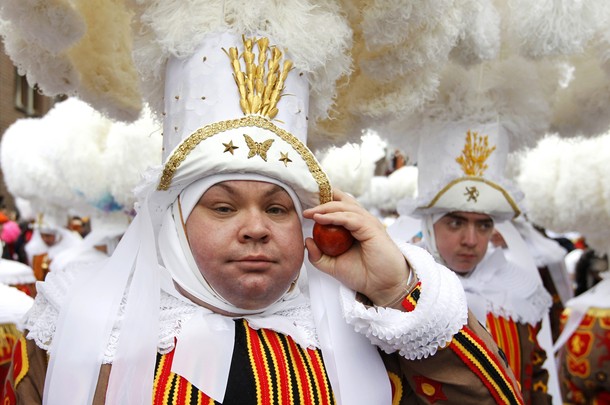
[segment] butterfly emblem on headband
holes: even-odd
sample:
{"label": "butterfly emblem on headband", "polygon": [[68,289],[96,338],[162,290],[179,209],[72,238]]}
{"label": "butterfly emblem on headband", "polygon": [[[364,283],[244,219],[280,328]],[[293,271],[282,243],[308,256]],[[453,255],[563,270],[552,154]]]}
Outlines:
{"label": "butterfly emblem on headband", "polygon": [[274,141],[273,139],[268,139],[261,143],[254,141],[251,137],[244,133],[244,136],[246,143],[249,148],[248,159],[258,155],[266,162],[267,160],[267,152],[271,146]]}

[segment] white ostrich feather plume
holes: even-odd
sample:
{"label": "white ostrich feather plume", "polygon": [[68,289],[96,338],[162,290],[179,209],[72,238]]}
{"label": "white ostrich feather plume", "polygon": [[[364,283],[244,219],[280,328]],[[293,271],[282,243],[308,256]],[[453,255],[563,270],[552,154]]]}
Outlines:
{"label": "white ostrich feather plume", "polygon": [[385,156],[385,149],[388,144],[376,134],[371,133],[361,136],[361,144],[348,143],[340,147],[332,147],[323,152],[319,153],[320,164],[327,174],[333,186],[341,190],[349,193],[356,197],[364,193],[375,173],[376,163]]}
{"label": "white ostrich feather plume", "polygon": [[[58,105],[44,118],[54,131],[48,135],[54,138],[57,149],[55,163],[60,175],[76,196],[82,197],[83,203],[81,215],[90,215],[101,216],[115,212],[131,212],[136,198],[132,191],[140,179],[140,175],[147,167],[161,163],[161,140],[160,125],[154,122],[148,111],[135,123],[121,123],[110,121],[81,100],[69,99]],[[69,121],[70,116],[77,117]]]}
{"label": "white ostrich feather plume", "polygon": [[570,75],[567,85],[559,90],[556,95],[554,105],[554,111],[551,130],[567,137],[580,135],[593,136],[605,132],[610,126],[610,72],[604,70],[602,62],[598,57],[599,53],[591,48],[584,53],[569,59],[566,65],[566,69],[570,69]]}
{"label": "white ostrich feather plume", "polygon": [[370,181],[364,193],[358,197],[358,200],[361,205],[370,211],[378,213],[385,210],[389,207],[391,207],[390,186],[390,182],[388,176],[375,176],[370,179]]}
{"label": "white ostrich feather plume", "polygon": [[501,46],[501,18],[499,13],[492,2],[468,1],[464,1],[471,6],[465,10],[463,18],[463,25],[458,41],[450,55],[453,60],[463,65],[467,66],[479,63],[485,60],[490,60],[497,57]]}
{"label": "white ostrich feather plume", "polygon": [[30,201],[19,197],[15,198],[15,205],[17,210],[19,214],[20,219],[24,221],[32,221],[36,219],[36,213],[33,209]]}
{"label": "white ostrich feather plume", "polygon": [[240,33],[268,36],[272,42],[288,50],[288,56],[297,68],[311,75],[310,123],[326,115],[332,104],[335,82],[341,76],[349,72],[351,61],[348,54],[351,44],[351,30],[341,15],[337,5],[331,1],[290,0],[279,2],[271,0],[258,1],[255,8],[250,1],[234,0],[191,1],[172,0],[163,2],[141,1],[135,10],[138,27],[135,36],[135,60],[139,70],[143,91],[154,112],[162,112],[163,81],[161,72],[168,57],[172,55],[187,57],[192,53],[207,33],[228,29]]}
{"label": "white ostrich feather plume", "polygon": [[53,140],[55,147],[55,152],[52,157],[56,175],[61,178],[73,193],[84,202],[99,198],[105,191],[104,175],[99,157],[105,146],[105,138],[112,122],[81,100],[74,98],[69,98],[53,107],[45,117],[41,120],[47,128],[47,136]]}
{"label": "white ostrich feather plume", "polygon": [[404,199],[410,199],[415,200],[417,194],[418,169],[414,166],[404,166],[392,172],[388,177],[389,183],[389,197],[385,209],[389,211],[397,211],[398,202]]}
{"label": "white ostrich feather plume", "polygon": [[153,117],[149,109],[145,108],[140,119],[130,124],[117,122],[112,124],[106,138],[106,146],[103,156],[101,157],[108,191],[114,198],[118,204],[126,210],[132,209],[136,201],[133,190],[141,179],[143,172],[150,167],[161,164],[162,137],[161,126]]}
{"label": "white ostrich feather plume", "polygon": [[524,153],[522,157],[518,182],[524,193],[528,209],[527,214],[530,221],[556,232],[574,231],[583,235],[594,249],[604,252],[610,252],[610,232],[607,225],[610,221],[610,182],[607,175],[609,169],[610,134],[594,138],[582,138],[562,139],[556,136],[546,137],[534,148]]}
{"label": "white ostrich feather plume", "polygon": [[76,85],[79,81],[78,74],[73,65],[65,54],[56,55],[37,44],[26,41],[16,29],[16,24],[9,21],[0,19],[0,35],[3,39],[5,51],[9,56],[21,75],[27,75],[28,82],[32,87],[36,84],[45,95],[54,96],[64,94],[74,94],[76,90]]}
{"label": "white ostrich feather plume", "polygon": [[55,54],[59,53],[79,40],[86,33],[86,23],[74,6],[72,1],[64,0],[4,0],[0,6],[0,16],[8,20],[19,22],[18,28],[19,34],[25,42],[34,44]]}
{"label": "white ostrich feather plume", "polygon": [[436,97],[427,103],[419,110],[393,122],[380,130],[386,135],[389,142],[397,145],[404,150],[411,150],[417,147],[420,137],[424,137],[447,123],[462,121],[467,119],[477,123],[500,122],[510,139],[509,146],[511,151],[535,144],[536,140],[548,132],[552,114],[550,100],[558,84],[559,73],[553,65],[537,64],[516,56],[509,59],[487,62],[475,67],[468,68],[452,63],[445,67]]}
{"label": "white ostrich feather plume", "polygon": [[[0,25],[1,34],[7,43],[6,52],[23,73],[27,73],[29,83],[38,85],[45,94],[52,96],[60,94],[77,95],[98,110],[117,120],[132,121],[138,117],[142,106],[137,77],[131,56],[130,13],[121,2],[98,0],[84,0],[43,2],[33,0],[22,2],[10,0],[9,7],[0,8],[0,18],[5,21]],[[38,25],[25,25],[21,19],[37,21]],[[28,27],[26,33],[19,27]]]}
{"label": "white ostrich feather plume", "polygon": [[[46,212],[44,205],[63,207],[75,207],[79,205],[80,199],[74,195],[69,187],[58,175],[53,159],[56,153],[55,145],[49,133],[50,128],[40,119],[20,119],[9,127],[2,137],[0,157],[3,171],[8,190],[15,197],[20,197],[31,201],[33,206],[36,205],[39,212]],[[42,204],[37,203],[42,200]]]}
{"label": "white ostrich feather plume", "polygon": [[545,0],[533,2],[526,0],[510,0],[510,34],[520,38],[521,50],[524,55],[535,58],[551,55],[567,55],[582,51],[598,30],[610,21],[610,3],[603,1]]}

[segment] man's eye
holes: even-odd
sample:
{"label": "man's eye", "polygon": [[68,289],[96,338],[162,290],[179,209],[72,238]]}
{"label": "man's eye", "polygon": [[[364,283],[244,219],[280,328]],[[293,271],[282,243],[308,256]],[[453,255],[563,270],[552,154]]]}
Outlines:
{"label": "man's eye", "polygon": [[216,206],[218,207],[214,207],[214,211],[218,212],[219,213],[227,213],[231,212],[231,208],[227,206]]}
{"label": "man's eye", "polygon": [[493,229],[493,224],[491,223],[482,223],[484,224],[480,224],[480,229],[485,231]]}
{"label": "man's eye", "polygon": [[272,206],[274,207],[270,207],[267,211],[268,213],[276,215],[278,214],[282,214],[288,211],[285,208],[277,206]]}

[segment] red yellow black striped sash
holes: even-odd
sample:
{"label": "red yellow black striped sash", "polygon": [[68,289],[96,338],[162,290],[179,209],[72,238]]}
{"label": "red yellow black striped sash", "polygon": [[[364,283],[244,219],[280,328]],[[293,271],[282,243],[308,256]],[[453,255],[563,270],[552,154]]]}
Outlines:
{"label": "red yellow black striped sash", "polygon": [[487,326],[490,333],[500,349],[504,351],[508,363],[519,383],[523,385],[522,377],[523,363],[521,342],[519,336],[519,331],[516,323],[509,319],[501,317],[496,317],[490,313],[487,316]]}
{"label": "red yellow black striped sash", "polygon": [[501,367],[499,358],[491,352],[476,334],[467,327],[463,327],[454,337],[449,347],[453,350],[474,373],[478,375],[498,404],[523,404],[523,400],[519,391],[511,384],[510,380],[502,367]]}

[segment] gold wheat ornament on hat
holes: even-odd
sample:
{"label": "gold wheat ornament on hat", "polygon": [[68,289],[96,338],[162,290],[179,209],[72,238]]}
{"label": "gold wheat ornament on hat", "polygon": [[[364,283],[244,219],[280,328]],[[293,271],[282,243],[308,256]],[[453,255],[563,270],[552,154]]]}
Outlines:
{"label": "gold wheat ornament on hat", "polygon": [[496,149],[497,146],[489,147],[488,136],[484,135],[479,137],[478,133],[468,130],[466,136],[466,142],[461,155],[456,158],[456,162],[460,165],[463,171],[466,176],[482,177],[488,166],[485,162]]}
{"label": "gold wheat ornament on hat", "polygon": [[[230,59],[233,70],[233,76],[238,88],[240,96],[240,106],[244,114],[258,114],[273,120],[278,114],[277,104],[283,92],[286,79],[292,67],[292,61],[287,59],[283,61],[283,65],[280,70],[280,64],[283,54],[276,46],[269,47],[269,38],[249,39],[243,38],[244,50],[241,55],[236,47],[231,47],[227,53]],[[253,45],[255,41],[258,47],[258,59],[253,52]],[[245,72],[241,71],[240,56],[245,64]],[[267,69],[264,68],[267,62]]]}
{"label": "gold wheat ornament on hat", "polygon": [[[460,165],[465,175],[471,177],[483,177],[485,171],[488,167],[486,160],[497,147],[489,147],[488,136],[484,135],[480,137],[478,133],[468,130],[466,136],[466,140],[464,148],[461,155],[456,158],[456,162]],[[467,201],[477,202],[480,195],[479,189],[475,186],[466,186],[463,194]]]}

